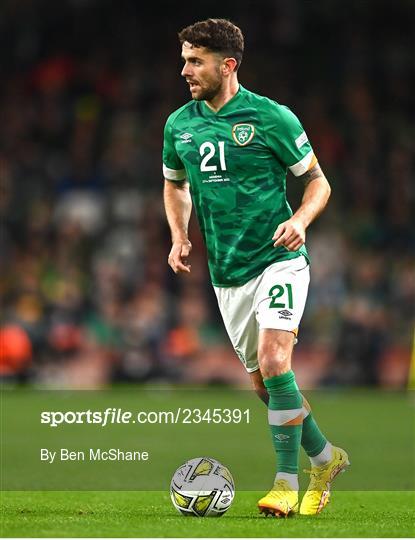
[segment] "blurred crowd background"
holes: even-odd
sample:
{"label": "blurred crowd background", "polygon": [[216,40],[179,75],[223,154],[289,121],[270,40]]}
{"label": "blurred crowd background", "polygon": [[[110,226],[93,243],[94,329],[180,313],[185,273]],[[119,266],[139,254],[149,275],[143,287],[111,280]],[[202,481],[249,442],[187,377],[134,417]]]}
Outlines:
{"label": "blurred crowd background", "polygon": [[[346,385],[406,386],[415,319],[415,184],[414,50],[415,4],[412,0],[326,0],[210,1],[207,6],[194,3],[93,0],[3,0],[0,5],[1,141],[0,153],[1,277],[1,330],[0,373],[3,379],[61,387],[92,388],[120,381],[140,381],[245,384],[249,381],[225,334],[209,279],[203,243],[194,220],[191,225],[192,275],[177,278],[166,264],[171,242],[162,204],[161,150],[163,125],[169,113],[189,100],[188,87],[180,77],[181,61],[176,32],[188,24],[209,16],[229,18],[241,26],[246,38],[246,53],[238,76],[245,87],[290,106],[301,119],[333,190],[329,208],[309,230],[307,243],[312,261],[312,283],[293,363],[303,387]],[[293,208],[300,202],[302,186],[289,175],[288,190]]]}

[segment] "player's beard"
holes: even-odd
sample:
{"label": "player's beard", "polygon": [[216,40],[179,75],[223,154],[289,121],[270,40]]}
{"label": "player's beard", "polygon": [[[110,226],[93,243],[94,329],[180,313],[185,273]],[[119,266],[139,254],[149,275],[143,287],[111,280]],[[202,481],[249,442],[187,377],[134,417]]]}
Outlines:
{"label": "player's beard", "polygon": [[203,100],[208,101],[212,101],[220,92],[222,88],[222,78],[218,69],[216,73],[216,77],[212,78],[208,83],[208,86],[204,88],[201,87],[201,90],[199,94],[192,99],[199,101]]}

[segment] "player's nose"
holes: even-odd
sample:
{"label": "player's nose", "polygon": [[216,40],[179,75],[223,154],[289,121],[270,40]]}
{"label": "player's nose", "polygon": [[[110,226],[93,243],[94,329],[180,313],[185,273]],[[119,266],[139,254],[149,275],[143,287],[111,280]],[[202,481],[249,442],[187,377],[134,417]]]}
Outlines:
{"label": "player's nose", "polygon": [[185,63],[183,68],[181,72],[181,76],[185,77],[190,75],[191,73],[190,74],[189,64],[187,63]]}

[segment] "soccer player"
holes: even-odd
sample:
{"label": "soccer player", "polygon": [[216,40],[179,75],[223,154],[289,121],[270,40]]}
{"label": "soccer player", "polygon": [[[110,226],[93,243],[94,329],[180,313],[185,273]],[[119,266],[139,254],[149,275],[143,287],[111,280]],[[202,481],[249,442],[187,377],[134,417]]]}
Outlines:
{"label": "soccer player", "polygon": [[[190,273],[189,255],[192,247],[188,237],[188,225],[193,203],[207,248],[209,270],[223,320],[236,353],[250,375],[254,388],[268,406],[268,417],[277,463],[275,482],[270,492],[258,502],[259,511],[285,517],[298,511],[298,471],[299,451],[301,444],[311,460],[311,480],[299,509],[301,514],[316,515],[329,503],[330,483],[348,464],[347,452],[329,443],[316,424],[307,402],[299,391],[291,365],[292,350],[305,305],[309,281],[309,259],[304,243],[307,228],[326,206],[331,189],[318,163],[306,134],[298,118],[285,106],[247,90],[239,84],[237,74],[243,56],[244,42],[241,30],[229,21],[222,19],[208,19],[187,27],[179,33],[184,65],[181,74],[189,85],[192,100],[171,114],[165,124],[163,158],[165,209],[172,236],[172,245],[168,261],[175,273]],[[287,168],[304,182],[304,193],[300,207],[293,213],[286,199],[286,180]]]}

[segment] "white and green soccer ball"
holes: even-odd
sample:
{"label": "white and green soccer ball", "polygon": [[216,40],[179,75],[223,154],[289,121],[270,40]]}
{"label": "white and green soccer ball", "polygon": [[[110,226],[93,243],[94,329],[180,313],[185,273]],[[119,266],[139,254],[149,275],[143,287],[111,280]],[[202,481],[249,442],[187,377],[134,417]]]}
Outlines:
{"label": "white and green soccer ball", "polygon": [[173,476],[170,487],[170,493],[173,504],[178,511],[185,515],[191,515],[201,517],[217,517],[222,515],[231,507],[235,492],[234,482],[230,471],[218,461],[212,458],[202,457],[189,460],[178,468]]}

